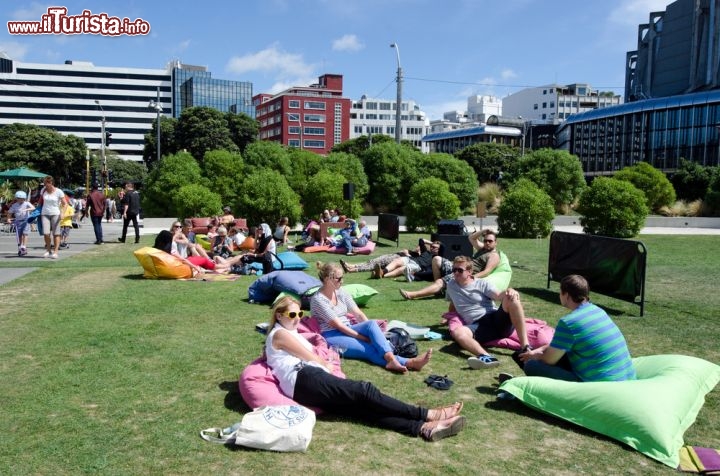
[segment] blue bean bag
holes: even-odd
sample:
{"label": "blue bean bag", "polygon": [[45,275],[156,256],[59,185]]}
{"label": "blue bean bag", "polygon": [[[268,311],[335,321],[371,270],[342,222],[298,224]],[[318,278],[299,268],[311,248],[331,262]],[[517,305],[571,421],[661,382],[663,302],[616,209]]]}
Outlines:
{"label": "blue bean bag", "polygon": [[319,286],[322,284],[317,278],[313,277],[302,271],[290,271],[282,270],[272,272],[261,276],[252,283],[248,289],[248,294],[249,300],[259,303],[270,303],[282,292],[289,292],[298,295],[305,293],[308,289]]}
{"label": "blue bean bag", "polygon": [[633,359],[638,380],[615,382],[569,382],[540,377],[516,377],[503,383],[500,389],[511,394],[528,406],[620,441],[640,452],[673,468],[678,466],[680,449],[684,445],[683,434],[694,422],[704,403],[704,397],[720,382],[720,366],[698,358],[679,355],[653,355]]}

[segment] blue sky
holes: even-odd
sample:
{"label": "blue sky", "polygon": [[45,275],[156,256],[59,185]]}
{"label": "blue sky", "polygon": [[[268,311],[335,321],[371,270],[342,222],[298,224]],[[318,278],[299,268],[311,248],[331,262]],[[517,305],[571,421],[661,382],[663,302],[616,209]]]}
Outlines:
{"label": "blue sky", "polygon": [[[39,63],[61,63],[68,59],[89,61],[98,66],[150,68],[163,68],[171,59],[208,67],[214,78],[251,81],[255,92],[277,92],[291,85],[309,85],[325,72],[344,75],[344,95],[354,100],[363,95],[385,98],[395,98],[396,51],[388,45],[398,43],[404,76],[403,98],[416,100],[431,119],[439,119],[444,111],[465,108],[467,97],[474,94],[493,94],[501,98],[525,87],[557,83],[586,82],[599,89],[623,93],[625,52],[636,47],[637,24],[648,21],[649,11],[664,10],[669,0],[414,0],[256,0],[95,1],[87,0],[46,3],[6,0],[0,4],[0,50],[15,60]],[[106,37],[98,35],[10,35],[5,22],[16,20],[39,21],[49,6],[66,6],[70,15],[79,15],[84,10],[133,20],[142,17],[152,29],[147,36]]]}

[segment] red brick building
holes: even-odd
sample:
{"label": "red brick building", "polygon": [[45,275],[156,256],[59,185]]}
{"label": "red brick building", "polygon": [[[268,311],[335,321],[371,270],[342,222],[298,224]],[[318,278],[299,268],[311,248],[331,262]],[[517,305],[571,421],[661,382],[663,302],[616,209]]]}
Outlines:
{"label": "red brick building", "polygon": [[343,76],[335,74],[325,74],[319,77],[318,83],[305,87],[293,87],[275,95],[261,93],[253,97],[257,120],[260,124],[260,140],[271,140],[293,147],[299,147],[323,155],[329,153],[333,146],[350,138],[350,116],[351,100],[342,97]]}

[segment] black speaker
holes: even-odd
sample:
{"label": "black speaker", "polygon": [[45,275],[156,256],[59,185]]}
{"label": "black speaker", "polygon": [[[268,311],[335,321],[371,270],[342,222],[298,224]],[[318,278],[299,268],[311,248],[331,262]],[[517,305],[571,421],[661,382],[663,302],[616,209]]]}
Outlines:
{"label": "black speaker", "polygon": [[467,235],[447,234],[432,234],[431,239],[434,241],[440,241],[443,245],[444,248],[443,257],[451,261],[457,256],[462,255],[472,257],[473,253],[473,248],[471,243],[470,243]]}
{"label": "black speaker", "polygon": [[354,183],[344,183],[343,186],[343,199],[346,200],[353,200],[354,198]]}
{"label": "black speaker", "polygon": [[437,233],[441,235],[445,234],[450,235],[462,235],[466,233],[464,221],[462,220],[455,220],[445,219],[438,222],[438,229]]}

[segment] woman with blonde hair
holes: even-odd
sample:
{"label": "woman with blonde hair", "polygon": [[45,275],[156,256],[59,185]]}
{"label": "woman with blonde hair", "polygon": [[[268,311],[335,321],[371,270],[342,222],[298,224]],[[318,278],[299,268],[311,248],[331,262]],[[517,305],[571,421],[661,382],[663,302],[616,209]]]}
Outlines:
{"label": "woman with blonde hair", "polygon": [[332,365],[313,352],[311,343],[296,331],[303,315],[299,303],[294,298],[284,297],[273,308],[269,324],[265,348],[268,364],[277,379],[284,394],[302,405],[316,407],[333,414],[352,418],[376,426],[412,436],[420,436],[429,441],[435,441],[457,434],[464,428],[466,418],[460,415],[463,405],[460,401],[450,405],[429,409],[408,404],[383,394],[370,382],[339,378],[331,373]]}
{"label": "woman with blonde hair", "polygon": [[[323,284],[311,299],[311,313],[318,321],[323,336],[329,344],[347,349],[344,354],[347,358],[365,360],[395,372],[405,373],[409,370],[421,370],[431,359],[432,349],[420,356],[409,359],[394,355],[392,346],[387,339],[375,320],[369,320],[347,292],[342,289],[343,271],[338,263],[331,262],[323,264],[318,261],[319,277]],[[353,317],[356,323],[350,322]]]}
{"label": "woman with blonde hair", "polygon": [[68,203],[67,197],[60,189],[55,187],[53,177],[47,176],[43,179],[44,187],[41,192],[40,203],[42,205],[41,220],[46,251],[43,256],[47,258],[57,259],[61,240],[60,220]]}

